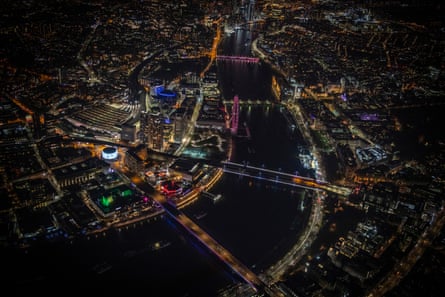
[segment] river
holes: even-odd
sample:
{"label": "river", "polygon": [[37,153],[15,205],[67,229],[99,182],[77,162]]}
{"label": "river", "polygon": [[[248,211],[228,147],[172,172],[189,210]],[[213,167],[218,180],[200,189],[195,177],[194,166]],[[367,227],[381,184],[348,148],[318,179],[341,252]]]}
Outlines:
{"label": "river", "polygon": [[[30,249],[12,252],[17,256],[6,268],[8,272],[6,279],[20,295],[31,288],[36,292],[40,289],[52,291],[63,290],[72,293],[86,293],[93,289],[95,293],[114,294],[144,293],[159,296],[214,296],[221,289],[241,281],[212,255],[166,218],[159,218],[155,221],[145,222],[119,231],[113,230],[99,236],[60,243],[36,246]],[[260,273],[283,255],[296,241],[301,229],[305,226],[309,212],[308,194],[303,190],[226,174],[210,192],[223,195],[221,201],[216,203],[204,198],[185,208],[185,212],[213,237],[256,273]],[[250,107],[244,106],[240,109],[240,123],[246,123],[251,133],[251,139],[236,137],[232,139],[233,151],[232,160],[236,162],[247,162],[274,170],[296,172],[301,170],[298,158],[297,146],[306,144],[297,130],[291,130],[279,104],[265,106]],[[238,94],[241,101],[246,99],[273,100],[270,89],[272,73],[267,65],[224,62],[217,66],[223,97],[229,99]],[[254,36],[247,32],[241,31],[223,40],[222,48],[224,54],[244,54]],[[154,242],[165,242],[169,244],[158,249],[152,249]]]}

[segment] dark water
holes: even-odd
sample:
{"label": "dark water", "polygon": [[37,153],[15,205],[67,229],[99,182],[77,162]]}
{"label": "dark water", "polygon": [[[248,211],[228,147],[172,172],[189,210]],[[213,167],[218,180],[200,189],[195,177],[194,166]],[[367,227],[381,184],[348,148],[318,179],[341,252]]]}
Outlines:
{"label": "dark water", "polygon": [[242,106],[240,110],[240,133],[243,134],[244,122],[250,131],[251,139],[241,137],[232,139],[233,152],[230,158],[236,162],[249,162],[250,165],[267,168],[273,170],[294,173],[300,170],[298,158],[298,146],[304,144],[298,129],[292,130],[289,124],[283,116],[283,108],[277,105],[272,106],[252,107]]}
{"label": "dark water", "polygon": [[255,272],[259,273],[271,265],[283,255],[296,240],[307,219],[309,201],[311,194],[304,191],[281,186],[273,183],[258,182],[253,179],[228,174],[224,176],[222,181],[211,191],[216,194],[222,194],[222,199],[215,203],[207,198],[203,198],[186,209],[185,213],[191,217],[204,213],[208,214],[197,221],[207,232],[236,256],[240,260]]}
{"label": "dark water", "polygon": [[[230,282],[232,278],[229,271],[225,270],[205,249],[195,247],[195,242],[180,232],[167,219],[159,219],[142,225],[133,226],[126,230],[114,231],[88,239],[79,239],[69,243],[61,243],[54,245],[41,245],[25,251],[15,251],[16,256],[14,262],[3,259],[3,269],[8,272],[3,279],[20,296],[26,293],[35,292],[47,292],[51,295],[62,287],[69,293],[92,292],[110,294],[114,297],[118,294],[132,294],[143,291],[149,296],[185,296],[186,292],[192,296],[213,296],[216,288],[223,286]],[[157,241],[169,243],[169,245],[157,250],[152,250],[152,244]]]}

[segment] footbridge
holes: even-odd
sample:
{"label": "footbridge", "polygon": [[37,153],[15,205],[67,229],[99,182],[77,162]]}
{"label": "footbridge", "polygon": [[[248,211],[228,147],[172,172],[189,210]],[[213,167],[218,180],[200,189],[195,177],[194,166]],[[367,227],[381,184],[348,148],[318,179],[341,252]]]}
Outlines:
{"label": "footbridge", "polygon": [[305,188],[307,189],[321,191],[329,191],[344,196],[350,196],[352,189],[345,187],[332,184],[312,178],[291,174],[285,172],[272,170],[262,167],[251,166],[246,163],[242,164],[228,161],[222,161],[222,168],[224,172],[234,174],[241,176],[245,176],[261,180],[265,180],[270,182],[282,184],[290,186]]}

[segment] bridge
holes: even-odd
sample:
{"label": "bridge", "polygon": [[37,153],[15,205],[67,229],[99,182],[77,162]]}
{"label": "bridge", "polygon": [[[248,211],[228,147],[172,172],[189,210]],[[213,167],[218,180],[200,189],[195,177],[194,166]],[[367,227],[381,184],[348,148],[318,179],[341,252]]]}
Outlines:
{"label": "bridge", "polygon": [[260,59],[257,57],[238,56],[237,56],[218,55],[216,57],[217,62],[218,61],[232,61],[241,62],[254,63],[258,63]]}
{"label": "bridge", "polygon": [[[259,105],[257,106],[264,105],[269,105],[276,104],[276,102],[268,100],[259,100],[249,99],[246,99],[242,100],[238,100],[238,104],[241,106],[246,105]],[[230,105],[234,104],[234,100],[222,100],[222,103],[226,105]]]}
{"label": "bridge", "polygon": [[344,196],[349,196],[353,190],[349,188],[331,184],[325,181],[322,181],[307,177],[300,176],[279,171],[272,170],[261,167],[257,167],[246,164],[241,164],[228,161],[222,161],[222,168],[224,172],[234,174],[241,176],[245,176],[261,180],[265,180],[270,182],[282,184],[290,186],[304,188],[312,190],[332,192]]}
{"label": "bridge", "polygon": [[266,293],[272,297],[281,297],[283,295],[275,285],[269,286],[254,273],[214,239],[206,232],[172,204],[161,197],[155,200],[163,200],[161,204],[167,214],[172,218],[190,234],[207,248],[211,252],[230,268],[253,289],[256,293]]}

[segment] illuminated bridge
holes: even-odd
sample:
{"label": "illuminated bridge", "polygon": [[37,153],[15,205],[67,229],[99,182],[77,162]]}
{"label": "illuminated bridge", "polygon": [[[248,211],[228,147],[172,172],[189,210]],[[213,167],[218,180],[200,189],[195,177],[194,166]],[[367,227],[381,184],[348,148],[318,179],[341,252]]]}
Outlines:
{"label": "illuminated bridge", "polygon": [[[239,100],[238,103],[240,106],[245,105],[270,105],[275,104],[275,102],[268,100],[257,100],[249,99],[245,99],[243,100]],[[234,104],[234,100],[223,100],[222,103],[226,105],[230,105]]]}
{"label": "illuminated bridge", "polygon": [[216,58],[217,61],[232,61],[252,63],[257,63],[259,62],[259,58],[255,57],[239,56],[233,56],[221,55],[217,55]]}
{"label": "illuminated bridge", "polygon": [[161,203],[167,214],[183,227],[189,233],[198,240],[223,262],[227,265],[251,287],[255,292],[262,293],[266,293],[270,296],[284,296],[275,286],[269,286],[265,283],[253,272],[237,259],[227,250],[182,212],[169,202]]}
{"label": "illuminated bridge", "polygon": [[277,183],[314,190],[319,190],[332,192],[340,195],[347,196],[351,194],[352,189],[331,184],[327,182],[317,180],[312,178],[295,175],[279,171],[270,170],[262,167],[257,167],[246,164],[241,164],[223,160],[222,165],[224,172],[234,174]]}

